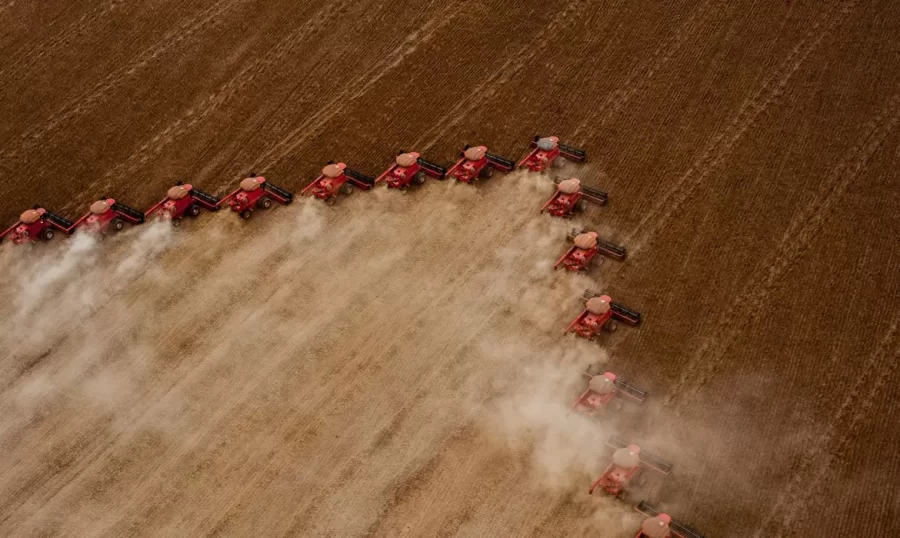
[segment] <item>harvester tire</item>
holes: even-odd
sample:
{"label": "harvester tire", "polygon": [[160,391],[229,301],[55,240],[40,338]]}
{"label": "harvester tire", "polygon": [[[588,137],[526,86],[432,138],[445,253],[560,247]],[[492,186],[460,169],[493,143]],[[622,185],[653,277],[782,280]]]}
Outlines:
{"label": "harvester tire", "polygon": [[49,228],[45,228],[40,232],[38,237],[42,240],[45,241],[49,241],[54,237],[54,233],[53,229]]}
{"label": "harvester tire", "polygon": [[191,217],[196,217],[200,214],[201,210],[199,205],[195,204],[191,204],[188,208],[187,207],[186,214]]}
{"label": "harvester tire", "polygon": [[492,166],[486,165],[479,173],[479,177],[483,179],[488,179],[492,177],[494,173],[494,169]]}
{"label": "harvester tire", "polygon": [[257,203],[257,207],[261,208],[262,209],[268,209],[272,206],[272,202],[270,198],[264,196],[264,197],[260,198]]}
{"label": "harvester tire", "polygon": [[574,207],[575,210],[579,212],[584,212],[587,208],[587,201],[582,199],[577,201]]}
{"label": "harvester tire", "polygon": [[344,195],[350,195],[353,191],[353,185],[348,182],[343,184],[340,189],[340,193]]}
{"label": "harvester tire", "polygon": [[552,161],[551,168],[557,169],[562,168],[565,164],[565,163],[562,157],[558,156]]}
{"label": "harvester tire", "polygon": [[414,177],[414,182],[418,185],[422,185],[426,180],[426,175],[425,173],[420,171]]}
{"label": "harvester tire", "polygon": [[250,209],[246,209],[239,214],[239,215],[241,219],[246,220],[250,218],[252,213]]}
{"label": "harvester tire", "polygon": [[616,332],[618,325],[617,321],[613,320],[609,320],[605,325],[604,323],[603,330],[610,333]]}
{"label": "harvester tire", "polygon": [[125,224],[121,219],[116,218],[111,221],[110,226],[111,229],[116,232],[120,231],[124,228]]}

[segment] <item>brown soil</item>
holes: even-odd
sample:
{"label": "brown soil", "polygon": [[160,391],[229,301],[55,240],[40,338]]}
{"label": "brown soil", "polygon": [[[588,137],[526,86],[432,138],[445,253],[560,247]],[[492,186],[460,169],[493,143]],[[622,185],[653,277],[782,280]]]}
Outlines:
{"label": "brown soil", "polygon": [[[900,359],[900,53],[900,12],[894,2],[610,2],[507,2],[249,1],[0,0],[0,166],[3,222],[36,203],[75,218],[102,194],[147,208],[178,178],[222,194],[252,169],[280,186],[299,191],[330,158],[376,175],[401,148],[447,164],[463,143],[482,143],[501,155],[518,158],[533,133],[553,134],[589,152],[589,163],[566,170],[611,193],[611,203],[571,223],[536,214],[553,187],[548,177],[517,172],[471,186],[432,182],[409,192],[356,193],[331,208],[306,200],[242,222],[229,212],[203,216],[178,230],[149,224],[101,244],[80,236],[34,249],[0,248],[0,268],[9,276],[0,290],[0,448],[0,534],[5,536],[252,535],[339,536],[633,536],[641,523],[627,502],[586,495],[589,484],[610,459],[603,441],[613,434],[675,464],[667,477],[647,475],[630,500],[644,497],[711,536],[887,535],[900,528],[900,431],[894,426]],[[596,360],[651,393],[642,410],[630,406],[593,421],[565,411],[582,386],[581,369]],[[562,336],[588,287],[642,311],[646,322],[589,343]],[[588,225],[631,251],[625,264],[608,261],[585,276],[551,271],[569,226]]]}

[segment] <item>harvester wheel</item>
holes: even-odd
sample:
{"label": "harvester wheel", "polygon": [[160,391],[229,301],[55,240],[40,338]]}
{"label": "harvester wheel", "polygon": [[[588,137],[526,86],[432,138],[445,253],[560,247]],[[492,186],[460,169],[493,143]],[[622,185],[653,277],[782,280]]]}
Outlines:
{"label": "harvester wheel", "polygon": [[603,326],[603,330],[607,332],[612,333],[616,331],[618,326],[618,322],[614,320],[610,320]]}
{"label": "harvester wheel", "polygon": [[562,158],[558,156],[552,161],[551,168],[557,168],[555,169],[562,168],[565,164],[565,163]]}
{"label": "harvester wheel", "polygon": [[582,199],[577,201],[574,207],[575,210],[580,212],[584,212],[587,208],[587,201]]}
{"label": "harvester wheel", "polygon": [[604,370],[599,363],[590,363],[585,372],[590,376],[596,376],[602,374]]}
{"label": "harvester wheel", "polygon": [[172,219],[172,226],[176,228],[180,227],[181,223],[181,218],[174,218],[176,219]]}
{"label": "harvester wheel", "polygon": [[54,233],[53,229],[49,228],[45,228],[39,233],[39,237],[40,239],[45,241],[49,241],[54,237]]}
{"label": "harvester wheel", "polygon": [[424,172],[420,171],[414,177],[414,182],[418,185],[419,185],[423,184],[426,180],[426,175]]}
{"label": "harvester wheel", "polygon": [[196,217],[200,214],[201,210],[198,204],[192,204],[187,208],[186,213],[188,216],[192,217]]}
{"label": "harvester wheel", "polygon": [[494,168],[491,166],[487,165],[479,172],[479,177],[483,179],[488,179],[492,177],[494,173]]}
{"label": "harvester wheel", "polygon": [[245,209],[244,211],[240,212],[239,216],[241,217],[239,218],[246,220],[250,218],[252,213],[250,209]]}
{"label": "harvester wheel", "polygon": [[120,231],[124,228],[125,224],[121,219],[116,218],[111,221],[110,227],[116,232]]}
{"label": "harvester wheel", "polygon": [[341,194],[346,195],[350,195],[353,191],[353,185],[348,182],[343,184],[340,189]]}
{"label": "harvester wheel", "polygon": [[258,202],[257,201],[257,206],[262,209],[268,209],[272,206],[272,202],[270,198],[264,196],[264,197],[260,198]]}

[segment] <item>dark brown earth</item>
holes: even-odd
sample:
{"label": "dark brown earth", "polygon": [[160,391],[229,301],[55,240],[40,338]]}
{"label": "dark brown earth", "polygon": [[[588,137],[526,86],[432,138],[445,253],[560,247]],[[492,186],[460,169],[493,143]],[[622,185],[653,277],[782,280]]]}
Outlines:
{"label": "dark brown earth", "polygon": [[[586,496],[587,486],[609,459],[601,440],[614,433],[674,462],[673,473],[636,491],[711,536],[888,536],[900,529],[900,431],[896,426],[900,352],[900,8],[893,2],[482,2],[74,0],[0,0],[0,218],[10,223],[34,202],[75,218],[100,194],[148,208],[178,178],[222,194],[251,169],[298,192],[330,158],[376,175],[401,147],[448,164],[463,143],[483,143],[497,153],[519,158],[533,133],[553,134],[588,151],[589,163],[570,171],[611,192],[611,204],[580,219],[631,250],[627,263],[606,263],[586,277],[550,272],[568,224],[536,213],[551,189],[549,179],[518,173],[471,187],[430,182],[419,191],[358,193],[331,208],[305,201],[240,224],[232,214],[206,215],[177,231],[148,225],[102,245],[77,237],[28,252],[4,244],[0,384],[0,534],[7,536],[248,535],[343,536],[632,536],[640,522],[627,503]],[[651,392],[645,408],[590,422],[564,413],[579,388],[579,368],[596,359]],[[645,314],[645,325],[606,336],[598,346],[561,337],[584,288],[602,289]]]}

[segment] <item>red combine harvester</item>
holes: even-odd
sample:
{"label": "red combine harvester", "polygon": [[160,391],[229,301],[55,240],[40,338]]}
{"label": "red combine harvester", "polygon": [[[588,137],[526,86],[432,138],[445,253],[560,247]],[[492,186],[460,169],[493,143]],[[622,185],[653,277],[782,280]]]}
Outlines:
{"label": "red combine harvester", "polygon": [[602,191],[584,186],[578,178],[565,179],[555,178],[553,182],[557,184],[557,189],[551,198],[541,207],[541,213],[548,210],[551,215],[564,218],[571,218],[575,211],[583,212],[587,207],[588,201],[601,205],[606,205],[608,201],[608,194]]}
{"label": "red combine harvester", "polygon": [[646,399],[647,392],[625,381],[621,380],[612,372],[604,371],[599,364],[590,364],[583,374],[588,380],[588,385],[585,391],[574,402],[571,409],[587,415],[595,415],[601,413],[616,396],[622,396],[640,404]]}
{"label": "red combine harvester", "polygon": [[241,181],[237,189],[221,199],[216,205],[221,206],[226,204],[243,219],[250,219],[254,208],[269,209],[272,205],[273,199],[284,205],[290,204],[293,200],[293,194],[276,186],[269,182],[263,177],[251,172],[250,176]]}
{"label": "red combine harvester", "polygon": [[145,212],[145,218],[155,217],[169,219],[175,227],[180,226],[182,218],[186,215],[192,217],[198,216],[203,208],[212,211],[218,211],[220,200],[216,196],[206,193],[191,185],[179,181],[176,185],[169,189],[165,198]]}
{"label": "red combine harvester", "polygon": [[447,176],[468,184],[477,179],[487,179],[493,176],[495,168],[507,173],[515,170],[515,163],[510,160],[488,152],[486,146],[472,146],[466,145],[461,152],[461,157],[447,172]]}
{"label": "red combine harvester", "polygon": [[0,234],[0,241],[8,237],[16,244],[33,243],[39,240],[48,241],[54,237],[56,231],[69,235],[74,229],[75,224],[64,218],[48,211],[36,204],[33,208],[22,213],[18,221]]}
{"label": "red combine harvester", "polygon": [[[571,271],[578,271],[587,270],[598,253],[623,262],[627,255],[626,248],[598,239],[598,233],[585,229],[580,231],[573,229],[566,238],[574,243],[554,265],[555,270],[561,265]],[[599,257],[598,261],[603,260]]]}
{"label": "red combine harvester", "polygon": [[447,171],[444,167],[430,162],[420,157],[420,153],[401,151],[397,156],[393,165],[386,171],[376,178],[375,183],[385,181],[388,187],[398,189],[405,192],[412,183],[419,185],[423,184],[428,176],[441,180],[445,178]]}
{"label": "red combine harvester", "polygon": [[136,225],[144,223],[145,215],[139,211],[133,208],[109,198],[104,197],[90,205],[88,212],[74,224],[77,228],[94,233],[105,234],[110,231],[117,232],[125,227],[126,222]]}
{"label": "red combine harvester", "polygon": [[634,509],[648,517],[642,524],[641,529],[635,536],[635,538],[705,538],[698,531],[673,519],[667,514],[650,507],[646,502],[642,501]]}
{"label": "red combine harvester", "polygon": [[371,189],[375,183],[374,179],[347,167],[345,163],[336,163],[329,161],[318,177],[303,190],[302,194],[310,193],[317,198],[321,199],[330,205],[334,203],[338,194],[350,195],[354,186],[367,190]]}
{"label": "red combine harvester", "polygon": [[586,302],[585,310],[566,328],[565,333],[573,333],[582,338],[592,339],[602,331],[613,332],[617,329],[617,322],[622,322],[632,326],[640,325],[642,318],[641,314],[617,303],[612,302],[610,297],[606,295],[600,295],[586,290],[582,297]]}
{"label": "red combine harvester", "polygon": [[531,143],[531,150],[529,154],[519,162],[518,167],[526,167],[535,172],[541,172],[550,167],[557,167],[561,161],[557,160],[558,157],[563,157],[569,160],[577,162],[582,162],[586,159],[586,155],[584,151],[559,142],[558,138],[554,136],[548,137],[543,137],[536,135]]}
{"label": "red combine harvester", "polygon": [[671,464],[642,453],[640,446],[633,444],[627,445],[611,438],[606,444],[615,450],[611,462],[603,473],[592,485],[589,490],[590,495],[599,487],[607,494],[615,496],[621,495],[638,474],[643,466],[665,474],[670,474]]}

